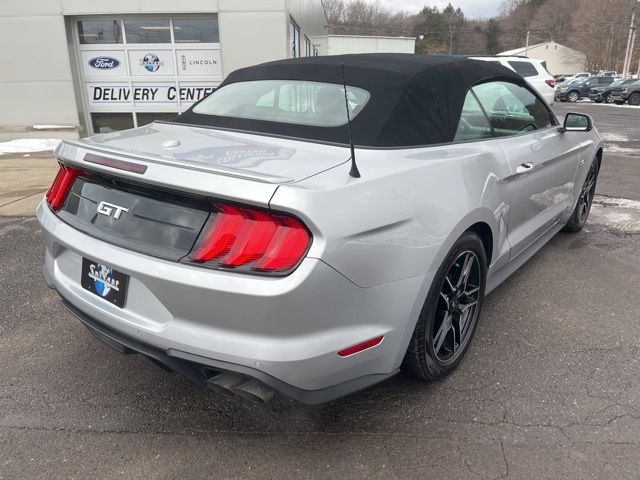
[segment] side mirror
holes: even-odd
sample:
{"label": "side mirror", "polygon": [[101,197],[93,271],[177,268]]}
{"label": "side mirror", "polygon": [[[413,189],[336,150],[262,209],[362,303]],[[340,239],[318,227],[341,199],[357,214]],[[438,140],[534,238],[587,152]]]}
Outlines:
{"label": "side mirror", "polygon": [[568,113],[565,117],[563,126],[558,128],[559,133],[564,133],[568,131],[588,132],[593,129],[593,123],[591,117],[587,115],[575,113]]}

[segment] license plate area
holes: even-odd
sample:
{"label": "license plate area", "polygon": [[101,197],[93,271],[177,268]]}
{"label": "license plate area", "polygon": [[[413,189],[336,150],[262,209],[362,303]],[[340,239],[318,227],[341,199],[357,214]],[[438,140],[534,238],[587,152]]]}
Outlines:
{"label": "license plate area", "polygon": [[117,271],[113,268],[85,258],[82,261],[81,286],[86,290],[123,309],[125,305],[129,276]]}

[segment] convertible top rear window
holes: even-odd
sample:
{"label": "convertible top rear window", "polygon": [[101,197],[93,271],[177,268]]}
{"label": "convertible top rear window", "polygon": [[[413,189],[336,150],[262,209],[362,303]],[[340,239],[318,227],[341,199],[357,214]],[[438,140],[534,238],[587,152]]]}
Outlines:
{"label": "convertible top rear window", "polygon": [[[229,84],[216,91],[194,107],[193,111],[198,114],[211,115],[324,127],[333,127],[347,124],[344,87],[337,84],[295,80],[257,80]],[[365,89],[347,86],[347,99],[351,118],[354,119],[368,102],[370,95]]]}
{"label": "convertible top rear window", "polygon": [[472,86],[482,82],[501,80],[526,85],[521,76],[496,62],[487,62],[454,55],[387,54],[360,54],[297,58],[266,63],[234,71],[227,77],[218,90],[180,115],[176,121],[182,123],[347,145],[349,141],[342,84],[346,82],[349,106],[352,116],[351,131],[354,144],[361,147],[384,147],[399,148],[452,142],[456,134],[466,94]]}

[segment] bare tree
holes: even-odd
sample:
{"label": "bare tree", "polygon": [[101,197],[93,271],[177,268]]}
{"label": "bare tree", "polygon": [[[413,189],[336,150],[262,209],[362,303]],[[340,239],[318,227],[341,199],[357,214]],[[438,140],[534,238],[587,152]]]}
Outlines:
{"label": "bare tree", "polygon": [[374,1],[358,0],[326,0],[324,3],[329,21],[330,30],[332,33],[362,35],[387,35],[406,36],[412,32],[416,15],[404,10],[395,10],[385,6],[378,0]]}
{"label": "bare tree", "polygon": [[[632,3],[637,0],[502,0],[500,17],[488,20],[470,20],[465,18],[461,10],[452,5],[442,10],[436,7],[425,7],[417,14],[385,6],[378,0],[323,0],[332,33],[364,35],[423,36],[416,44],[417,52],[434,53],[494,54],[509,49],[524,47],[528,31],[531,44],[555,40],[587,55],[586,68],[593,72],[603,69],[622,70]],[[633,60],[634,70],[640,60],[640,38],[637,38]]]}

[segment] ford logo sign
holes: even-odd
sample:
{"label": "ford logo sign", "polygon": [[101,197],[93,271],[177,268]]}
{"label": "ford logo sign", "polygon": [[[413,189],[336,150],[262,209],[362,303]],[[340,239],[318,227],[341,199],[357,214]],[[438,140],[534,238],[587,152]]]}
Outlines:
{"label": "ford logo sign", "polygon": [[112,57],[94,57],[88,61],[89,65],[94,68],[99,69],[111,69],[118,68],[121,62],[117,59]]}

